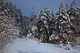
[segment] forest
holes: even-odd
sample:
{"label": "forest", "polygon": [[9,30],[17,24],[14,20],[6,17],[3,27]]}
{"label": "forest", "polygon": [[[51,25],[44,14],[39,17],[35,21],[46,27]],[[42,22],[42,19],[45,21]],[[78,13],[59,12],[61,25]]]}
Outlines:
{"label": "forest", "polygon": [[39,15],[36,15],[35,11],[34,13],[34,7],[32,7],[32,9],[30,17],[24,16],[22,14],[21,10],[16,7],[16,5],[12,5],[12,4],[8,2],[4,2],[3,0],[0,0],[0,48],[4,46],[3,45],[7,44],[9,42],[14,40],[19,37],[20,38],[22,38],[24,35],[27,40],[27,38],[34,39],[36,42],[36,40],[43,43],[50,43],[59,45],[63,46],[61,45],[72,45],[70,46],[80,45],[80,8],[78,8],[75,0],[73,0],[70,6],[68,4],[64,5],[62,3],[59,5],[58,12],[57,11],[54,15],[53,8],[50,12],[50,9],[47,7],[43,7],[41,6],[40,8]]}

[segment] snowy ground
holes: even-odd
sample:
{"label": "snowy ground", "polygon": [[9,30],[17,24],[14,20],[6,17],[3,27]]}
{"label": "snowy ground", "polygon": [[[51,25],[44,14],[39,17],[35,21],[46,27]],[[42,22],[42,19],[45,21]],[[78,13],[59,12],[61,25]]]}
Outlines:
{"label": "snowy ground", "polygon": [[[58,46],[51,44],[46,43],[42,43],[38,44],[36,41],[32,40],[28,39],[30,40],[27,40],[23,38],[24,39],[18,38],[11,43],[7,44],[7,46],[4,50],[4,53],[80,53],[80,52],[78,49],[77,51],[77,48],[72,49],[70,50],[66,50],[63,48],[59,48]],[[79,50],[80,48],[78,48]]]}

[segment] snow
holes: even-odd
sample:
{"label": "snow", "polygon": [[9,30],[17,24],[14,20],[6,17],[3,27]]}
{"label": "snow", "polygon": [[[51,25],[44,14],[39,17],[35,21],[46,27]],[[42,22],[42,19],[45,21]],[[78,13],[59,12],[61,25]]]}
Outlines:
{"label": "snow", "polygon": [[33,31],[37,29],[37,26],[33,26],[32,28],[32,32]]}
{"label": "snow", "polygon": [[74,19],[73,15],[71,18],[72,19]]}
{"label": "snow", "polygon": [[62,21],[62,19],[59,20]]}
{"label": "snow", "polygon": [[47,21],[44,21],[44,24],[47,24]]}
{"label": "snow", "polygon": [[70,25],[66,25],[69,27],[70,29]]}
{"label": "snow", "polygon": [[63,18],[67,19],[67,17],[63,15]]}
{"label": "snow", "polygon": [[60,13],[60,16],[62,16],[62,13]]}
{"label": "snow", "polygon": [[32,35],[32,33],[31,33],[27,34],[27,35],[26,39],[30,38]]}
{"label": "snow", "polygon": [[45,20],[48,19],[44,16],[41,16],[42,21],[44,18]]}
{"label": "snow", "polygon": [[58,27],[61,28],[61,26]]}
{"label": "snow", "polygon": [[52,34],[49,38],[49,40],[50,40],[54,39],[55,35],[56,34]]}
{"label": "snow", "polygon": [[63,45],[62,41],[60,41],[59,46],[59,47],[63,47]]}
{"label": "snow", "polygon": [[47,16],[46,12],[45,14],[44,12],[43,15]]}
{"label": "snow", "polygon": [[73,33],[73,31],[68,31],[68,33]]}
{"label": "snow", "polygon": [[27,40],[23,38],[21,39],[22,38],[18,38],[11,43],[7,44],[6,48],[4,48],[4,53],[65,53],[63,52],[68,53],[80,53],[79,49],[78,51],[73,49],[69,50],[65,50],[64,48],[60,48],[56,45],[47,43],[40,43],[39,45],[36,41],[28,39],[29,40]]}
{"label": "snow", "polygon": [[49,28],[49,26],[47,25],[43,25],[47,28]]}
{"label": "snow", "polygon": [[65,21],[64,21],[59,24],[63,24],[67,22]]}
{"label": "snow", "polygon": [[42,28],[39,30],[42,31],[44,29]]}
{"label": "snow", "polygon": [[57,36],[55,37],[56,41],[59,37]]}

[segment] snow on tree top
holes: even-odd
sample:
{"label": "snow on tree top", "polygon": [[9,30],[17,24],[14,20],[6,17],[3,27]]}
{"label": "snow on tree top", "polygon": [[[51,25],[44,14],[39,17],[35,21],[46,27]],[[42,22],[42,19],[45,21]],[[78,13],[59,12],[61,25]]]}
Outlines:
{"label": "snow on tree top", "polygon": [[46,19],[44,20],[48,19],[44,16],[41,16],[41,19]]}
{"label": "snow on tree top", "polygon": [[45,14],[44,12],[43,15],[47,16],[46,12]]}

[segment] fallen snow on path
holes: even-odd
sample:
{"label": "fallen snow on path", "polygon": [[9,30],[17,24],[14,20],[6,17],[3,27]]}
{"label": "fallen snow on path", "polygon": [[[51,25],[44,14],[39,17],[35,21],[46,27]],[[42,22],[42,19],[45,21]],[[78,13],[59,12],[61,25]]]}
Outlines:
{"label": "fallen snow on path", "polygon": [[69,50],[65,50],[64,48],[59,48],[58,46],[51,44],[46,43],[42,43],[38,44],[36,41],[32,40],[29,39],[29,40],[18,38],[11,43],[7,44],[7,46],[4,50],[4,53],[80,53],[80,52],[73,49]]}

